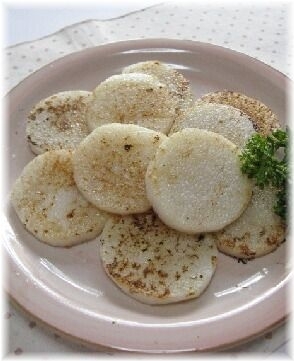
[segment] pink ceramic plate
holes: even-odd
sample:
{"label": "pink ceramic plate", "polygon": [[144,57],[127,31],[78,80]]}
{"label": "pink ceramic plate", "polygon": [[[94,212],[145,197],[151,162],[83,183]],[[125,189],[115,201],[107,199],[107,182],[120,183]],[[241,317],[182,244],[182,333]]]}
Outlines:
{"label": "pink ceramic plate", "polygon": [[[216,274],[207,290],[200,298],[179,304],[160,306],[150,306],[142,304],[122,293],[107,277],[103,271],[98,255],[98,244],[96,240],[68,249],[53,248],[39,242],[31,235],[26,232],[11,209],[7,199],[8,209],[6,219],[2,227],[5,231],[4,242],[7,265],[6,289],[13,299],[29,312],[56,329],[90,344],[110,346],[115,348],[151,352],[172,352],[192,350],[209,350],[222,348],[250,339],[279,323],[288,315],[287,301],[287,286],[290,276],[290,268],[287,262],[286,253],[287,241],[275,252],[262,258],[243,264],[227,256],[220,255]],[[7,194],[12,183],[33,156],[27,145],[25,135],[25,121],[27,113],[37,101],[59,91],[76,89],[91,90],[100,82],[111,75],[121,72],[124,66],[143,60],[156,59],[169,63],[180,71],[190,80],[195,96],[211,91],[225,89],[238,91],[259,99],[270,107],[283,122],[286,118],[286,96],[288,80],[282,74],[260,62],[242,54],[212,45],[188,41],[158,40],[139,40],[109,44],[78,52],[58,60],[29,76],[8,94]]]}

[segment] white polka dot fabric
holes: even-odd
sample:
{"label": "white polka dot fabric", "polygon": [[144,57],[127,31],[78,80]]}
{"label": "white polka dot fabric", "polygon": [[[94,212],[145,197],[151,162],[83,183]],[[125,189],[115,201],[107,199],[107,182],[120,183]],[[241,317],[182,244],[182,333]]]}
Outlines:
{"label": "white polka dot fabric", "polygon": [[261,5],[259,2],[246,4],[237,1],[229,4],[221,2],[217,5],[211,2],[196,4],[176,5],[172,3],[165,3],[114,19],[101,21],[97,20],[89,20],[66,28],[54,34],[36,41],[20,44],[6,49],[7,63],[7,73],[5,78],[7,90],[16,85],[19,81],[44,65],[67,54],[86,48],[114,41],[144,38],[167,38],[193,40],[211,43],[239,51],[256,58],[290,76],[291,54],[289,40],[290,14],[291,2],[275,2]]}

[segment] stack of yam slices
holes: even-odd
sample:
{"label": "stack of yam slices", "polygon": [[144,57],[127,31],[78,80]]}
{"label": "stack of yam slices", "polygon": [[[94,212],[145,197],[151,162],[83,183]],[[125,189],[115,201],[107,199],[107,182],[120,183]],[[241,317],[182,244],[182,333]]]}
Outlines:
{"label": "stack of yam slices", "polygon": [[[285,225],[281,218],[274,213],[273,206],[275,202],[275,191],[269,187],[261,189],[254,184],[251,199],[247,207],[240,217],[230,224],[214,234],[218,248],[221,252],[239,259],[246,260],[263,256],[273,251],[284,241],[286,232]],[[233,134],[228,134],[228,126],[223,126],[217,127],[217,131],[233,141],[240,138],[236,137],[236,133],[243,132],[243,129],[247,129],[243,136],[246,138],[253,133],[248,124],[244,127],[246,117],[250,120],[255,131],[263,135],[267,135],[275,129],[280,128],[281,126],[275,114],[266,105],[259,101],[237,92],[227,91],[220,91],[213,93],[208,93],[197,100],[192,114],[188,115],[187,120],[190,127],[193,118],[195,122],[195,126],[207,129],[215,127],[216,117],[211,121],[206,117],[199,119],[198,114],[204,111],[207,106],[213,106],[217,109],[224,106],[234,108],[234,112],[237,107],[240,112],[239,119],[243,118],[242,123],[242,127],[238,119],[230,128]],[[245,145],[241,138],[241,142],[235,142],[241,148]],[[222,117],[223,121],[227,117]]]}
{"label": "stack of yam slices", "polygon": [[[179,101],[172,90],[183,86],[188,99],[188,82],[180,73],[162,63],[156,77],[153,72],[128,72],[111,76],[99,84],[93,91],[79,90],[65,90],[48,96],[34,105],[28,115],[26,125],[26,137],[31,150],[38,156],[28,164],[13,186],[11,196],[12,204],[26,229],[32,233],[41,241],[54,246],[68,246],[77,244],[96,237],[101,233],[109,213],[126,214],[146,211],[152,207],[145,195],[144,180],[147,164],[153,155],[157,146],[169,130],[179,110]],[[93,212],[96,216],[96,226],[86,228]],[[100,149],[95,143],[102,134]],[[78,211],[81,202],[83,209],[90,208],[87,212]],[[101,127],[102,132],[98,131],[98,135],[90,134]],[[76,222],[72,230],[73,235],[67,228]],[[61,168],[66,171],[66,176],[60,171]],[[79,222],[73,215],[79,215]],[[99,178],[100,182],[94,182]]]}
{"label": "stack of yam slices", "polygon": [[285,237],[285,227],[280,218],[273,213],[274,191],[269,188],[260,190],[240,170],[239,154],[246,142],[256,131],[265,135],[281,125],[275,115],[263,103],[239,93],[225,91],[207,94],[195,101],[187,79],[179,72],[168,65],[156,60],[149,60],[124,67],[121,74],[116,74],[104,80],[91,91],[77,90],[60,92],[45,98],[35,105],[28,116],[26,133],[29,146],[37,156],[26,166],[12,187],[11,202],[21,222],[39,240],[51,246],[68,247],[99,237],[99,253],[105,272],[120,290],[143,303],[152,304],[174,303],[198,297],[206,290],[216,270],[218,251],[237,258],[250,259],[264,255],[276,249]]}

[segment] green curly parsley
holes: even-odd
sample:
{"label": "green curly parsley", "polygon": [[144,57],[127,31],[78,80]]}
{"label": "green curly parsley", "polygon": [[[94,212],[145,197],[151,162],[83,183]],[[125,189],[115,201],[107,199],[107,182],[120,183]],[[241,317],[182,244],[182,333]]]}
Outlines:
{"label": "green curly parsley", "polygon": [[254,179],[257,186],[261,188],[270,185],[277,189],[276,195],[277,199],[274,209],[275,213],[277,214],[285,220],[287,216],[287,201],[288,179],[288,132],[281,129],[273,131],[269,136],[263,136],[259,134],[254,134],[248,141],[240,156],[242,172],[250,178]]}

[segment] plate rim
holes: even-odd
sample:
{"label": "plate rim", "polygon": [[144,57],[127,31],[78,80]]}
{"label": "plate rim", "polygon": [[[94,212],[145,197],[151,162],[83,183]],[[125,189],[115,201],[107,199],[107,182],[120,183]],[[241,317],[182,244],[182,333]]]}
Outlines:
{"label": "plate rim", "polygon": [[[134,50],[151,49],[181,49],[188,50],[203,47],[209,51],[216,51],[227,56],[237,57],[239,61],[248,63],[252,66],[260,68],[264,71],[268,72],[276,78],[273,80],[285,85],[290,79],[278,70],[263,62],[237,51],[217,45],[197,41],[160,38],[154,39],[138,39],[114,42],[104,44],[70,53],[47,64],[26,77],[9,91],[5,97],[8,99],[16,93],[20,92],[31,80],[42,76],[43,72],[49,69],[57,68],[68,59],[73,58],[77,61],[84,56],[89,56],[96,53],[105,51],[109,52],[113,51],[117,52],[126,51],[126,47]],[[240,344],[248,340],[256,337],[266,332],[264,327],[253,335],[249,335],[231,343],[222,344],[214,347],[203,348],[195,346],[189,348],[181,349],[177,351],[173,350],[160,349],[158,344],[155,349],[147,348],[123,347],[123,345],[117,345],[94,342],[94,345],[99,345],[122,350],[150,352],[177,352],[201,350],[210,350],[227,348],[231,345]],[[266,329],[272,328],[277,324],[283,323],[285,319],[289,316],[284,297],[281,297],[281,291],[285,292],[288,287],[290,274],[274,293],[275,297],[279,296],[276,302],[281,308],[285,308],[286,312],[280,312],[280,317],[270,324],[267,324]],[[11,292],[10,287],[6,285],[6,293],[30,315],[31,311],[24,304],[20,303]],[[34,314],[33,316],[39,319],[50,327],[64,333],[65,331],[54,326],[52,322],[50,323],[45,319]],[[85,338],[69,334],[71,336],[87,343],[91,343]]]}
{"label": "plate rim", "polygon": [[[87,347],[95,351],[101,351],[101,347],[107,348],[111,351],[115,351],[144,352],[148,352],[148,351],[136,350],[132,350],[121,348],[113,348],[110,346],[91,342],[80,338],[65,332],[65,331],[56,328],[40,318],[35,315],[18,303],[18,301],[10,295],[7,296],[16,309],[23,314],[26,315],[35,321],[39,323],[40,326],[45,327],[49,331],[53,332],[58,335],[76,344],[78,343],[83,346]],[[197,348],[193,349],[175,351],[171,352],[175,354],[183,352],[204,351],[214,352],[230,350],[233,347],[237,347],[254,340],[259,337],[265,334],[272,332],[283,325],[290,321],[290,314],[287,314],[280,320],[271,325],[262,331],[239,340],[232,343],[222,344],[224,345],[217,346],[208,350],[198,350]],[[150,353],[162,353],[166,351],[156,352],[148,350]]]}
{"label": "plate rim", "polygon": [[291,79],[285,74],[263,61],[241,52],[224,46],[200,41],[168,38],[152,38],[144,39],[136,38],[131,40],[126,40],[114,41],[75,51],[64,55],[46,64],[24,78],[17,84],[12,87],[5,95],[8,96],[17,88],[33,76],[38,76],[40,72],[42,72],[48,68],[56,65],[56,66],[66,58],[83,56],[87,53],[94,52],[98,49],[107,51],[112,49],[114,47],[124,48],[129,46],[133,48],[139,49],[141,48],[140,44],[145,43],[144,47],[150,49],[155,47],[159,49],[166,48],[172,49],[173,46],[181,48],[196,47],[204,46],[206,49],[215,50],[224,54],[230,54],[246,60],[258,67],[265,69],[275,75],[277,79],[291,83]]}

